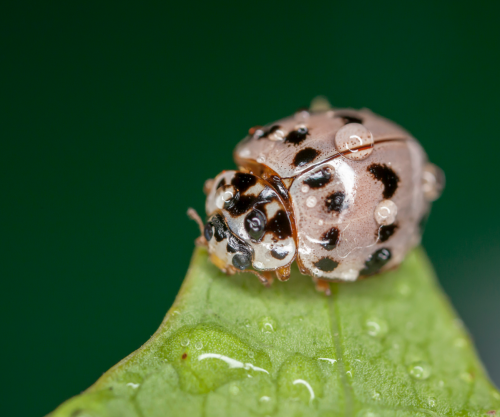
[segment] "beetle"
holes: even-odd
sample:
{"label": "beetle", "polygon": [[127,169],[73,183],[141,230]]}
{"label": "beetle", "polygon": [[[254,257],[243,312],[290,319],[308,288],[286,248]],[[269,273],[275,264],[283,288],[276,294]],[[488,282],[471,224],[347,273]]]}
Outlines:
{"label": "beetle", "polygon": [[212,263],[228,275],[243,271],[254,273],[267,286],[272,280],[272,272],[281,282],[289,279],[292,261],[296,261],[301,273],[312,277],[318,289],[328,292],[328,281],[355,281],[395,267],[400,264],[409,250],[419,244],[432,201],[438,198],[444,186],[444,173],[435,165],[430,163],[424,150],[417,140],[400,126],[368,110],[326,108],[319,106],[320,110],[299,110],[293,115],[262,127],[251,127],[247,136],[234,149],[234,158],[239,170],[224,171],[205,183],[207,219],[204,223],[192,208],[187,213],[198,222],[201,232],[198,244],[207,245]]}

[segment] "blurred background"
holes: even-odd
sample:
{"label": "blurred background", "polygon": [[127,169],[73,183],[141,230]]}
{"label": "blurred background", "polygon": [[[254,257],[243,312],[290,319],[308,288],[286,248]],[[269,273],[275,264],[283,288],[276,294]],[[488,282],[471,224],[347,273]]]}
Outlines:
{"label": "blurred background", "polygon": [[321,2],[154,2],[130,7],[124,4],[77,2],[11,2],[3,5],[0,20],[0,115],[1,161],[0,234],[1,318],[2,392],[12,393],[2,399],[2,416],[44,416],[60,403],[90,386],[103,372],[144,343],[156,329],[180,288],[199,229],[184,214],[190,205],[203,212],[203,182],[222,170],[233,168],[232,149],[251,126],[287,116],[319,94],[327,95],[334,106],[367,107],[403,125],[422,142],[432,160],[447,173],[447,189],[434,207],[423,242],[445,290],[474,337],[481,356],[493,380],[500,385],[500,310],[499,295],[500,224],[498,220],[500,152],[499,130],[500,65],[500,3],[483,1],[351,2],[333,0]]}

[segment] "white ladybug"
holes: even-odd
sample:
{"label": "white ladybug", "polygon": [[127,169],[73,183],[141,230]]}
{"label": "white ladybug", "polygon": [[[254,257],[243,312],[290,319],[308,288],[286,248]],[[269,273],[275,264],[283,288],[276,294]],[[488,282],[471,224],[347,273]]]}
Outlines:
{"label": "white ladybug", "polygon": [[325,281],[352,281],[398,266],[409,250],[419,244],[423,226],[430,210],[430,203],[438,197],[444,185],[444,175],[438,167],[428,162],[426,154],[415,138],[398,125],[367,110],[337,109],[323,109],[322,111],[300,110],[295,115],[265,126],[250,129],[249,134],[235,149],[234,156],[239,171],[225,171],[206,183],[206,211],[208,219],[205,225],[192,209],[188,213],[200,223],[202,235],[197,242],[207,245],[211,261],[228,275],[243,271],[255,273],[264,283],[270,282],[273,271],[280,280],[288,280],[292,262],[296,260],[301,273],[312,276],[319,290],[329,291]]}

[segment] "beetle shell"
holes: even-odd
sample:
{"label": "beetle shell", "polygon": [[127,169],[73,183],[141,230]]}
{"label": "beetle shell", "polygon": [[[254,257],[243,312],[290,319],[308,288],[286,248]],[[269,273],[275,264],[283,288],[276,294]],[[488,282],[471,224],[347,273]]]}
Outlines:
{"label": "beetle shell", "polygon": [[227,272],[238,270],[276,271],[288,267],[295,259],[302,273],[318,279],[352,281],[397,266],[409,250],[421,242],[422,225],[429,213],[430,203],[438,197],[444,185],[444,177],[441,170],[428,162],[426,154],[418,142],[403,128],[367,110],[335,109],[319,112],[302,111],[264,127],[252,128],[248,136],[235,148],[234,157],[240,171],[225,171],[217,176],[207,196],[206,209],[209,219],[205,227],[209,251],[215,264]]}

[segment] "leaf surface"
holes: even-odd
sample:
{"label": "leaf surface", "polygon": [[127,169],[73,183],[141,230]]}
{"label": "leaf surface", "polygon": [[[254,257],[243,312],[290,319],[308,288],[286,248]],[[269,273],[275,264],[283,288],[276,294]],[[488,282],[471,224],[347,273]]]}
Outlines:
{"label": "leaf surface", "polygon": [[350,284],[331,283],[332,295],[328,297],[316,291],[310,279],[293,270],[290,282],[275,282],[270,289],[264,288],[253,275],[244,274],[227,278],[208,261],[205,249],[197,249],[180,293],[159,329],[145,345],[112,368],[85,392],[67,401],[52,413],[51,417],[256,416],[459,416],[491,416],[500,411],[500,395],[489,380],[478,359],[468,336],[437,283],[423,249],[415,249],[398,269],[367,280]]}

